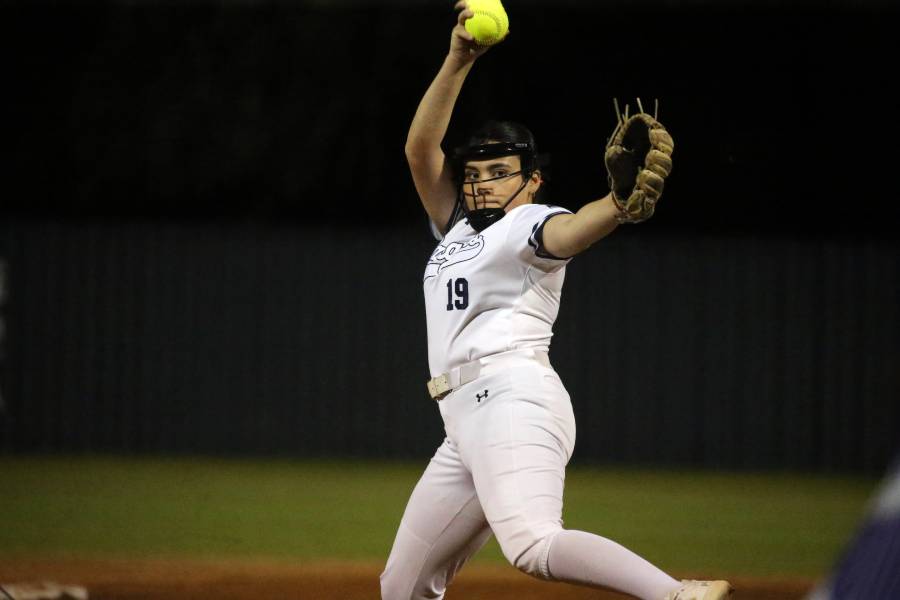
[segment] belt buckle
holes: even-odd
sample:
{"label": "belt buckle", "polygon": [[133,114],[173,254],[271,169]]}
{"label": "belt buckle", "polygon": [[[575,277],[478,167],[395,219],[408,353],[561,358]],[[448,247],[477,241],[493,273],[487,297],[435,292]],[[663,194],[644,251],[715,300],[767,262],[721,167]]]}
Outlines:
{"label": "belt buckle", "polygon": [[432,379],[427,382],[427,386],[430,396],[435,400],[439,400],[450,392],[451,388],[448,376],[446,373]]}

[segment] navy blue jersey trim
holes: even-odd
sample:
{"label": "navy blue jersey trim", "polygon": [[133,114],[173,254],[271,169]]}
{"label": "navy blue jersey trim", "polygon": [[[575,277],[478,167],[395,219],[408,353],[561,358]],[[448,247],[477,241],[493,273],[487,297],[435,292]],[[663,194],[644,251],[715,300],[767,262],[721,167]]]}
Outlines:
{"label": "navy blue jersey trim", "polygon": [[543,237],[543,230],[545,225],[552,217],[564,214],[573,214],[569,211],[562,210],[552,213],[546,216],[541,223],[535,225],[532,234],[527,242],[534,248],[535,255],[541,258],[557,260],[568,260],[573,257],[559,257],[550,253],[544,248]]}

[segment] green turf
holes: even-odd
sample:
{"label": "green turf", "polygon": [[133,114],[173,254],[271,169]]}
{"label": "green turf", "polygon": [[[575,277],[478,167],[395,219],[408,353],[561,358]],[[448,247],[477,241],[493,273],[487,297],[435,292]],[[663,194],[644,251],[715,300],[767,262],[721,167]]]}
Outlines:
{"label": "green turf", "polygon": [[[250,557],[384,561],[409,493],[424,465],[383,463],[72,458],[0,458],[0,555],[20,555]],[[613,470],[569,468],[564,518],[567,527],[596,532],[626,545],[669,570],[680,572],[815,576],[827,569],[859,520],[876,482],[871,479],[775,475]],[[503,561],[494,541],[475,559],[484,562]]]}

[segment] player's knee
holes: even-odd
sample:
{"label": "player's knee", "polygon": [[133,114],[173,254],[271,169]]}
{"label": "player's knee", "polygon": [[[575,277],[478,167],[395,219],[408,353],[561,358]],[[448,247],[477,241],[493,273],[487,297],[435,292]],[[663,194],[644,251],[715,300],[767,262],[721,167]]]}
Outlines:
{"label": "player's knee", "polygon": [[393,600],[398,598],[397,594],[395,577],[386,570],[380,574],[380,582],[381,600]]}
{"label": "player's knee", "polygon": [[412,576],[408,573],[402,573],[388,567],[380,576],[381,600],[407,600],[438,599],[443,598],[444,589],[438,589],[433,580]]}
{"label": "player's knee", "polygon": [[380,575],[381,600],[412,600],[412,588],[414,587],[409,580],[401,576],[395,571],[387,570]]}
{"label": "player's knee", "polygon": [[501,548],[508,561],[518,569],[527,574],[540,579],[548,580],[552,578],[548,566],[549,553],[552,542],[559,530],[540,536],[533,536],[525,542],[505,544],[501,542]]}
{"label": "player's knee", "polygon": [[393,572],[385,571],[380,575],[381,600],[411,600],[410,592],[411,594],[410,586],[408,581],[404,581]]}

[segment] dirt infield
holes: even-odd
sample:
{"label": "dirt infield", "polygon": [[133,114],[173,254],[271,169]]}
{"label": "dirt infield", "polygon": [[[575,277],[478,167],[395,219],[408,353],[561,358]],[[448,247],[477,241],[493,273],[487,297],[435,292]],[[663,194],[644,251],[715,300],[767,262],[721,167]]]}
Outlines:
{"label": "dirt infield", "polygon": [[[86,588],[91,600],[170,600],[174,599],[219,600],[375,600],[379,599],[378,576],[380,565],[327,562],[311,564],[294,564],[282,562],[151,560],[4,559],[0,556],[0,585],[12,584],[54,582],[61,585],[75,585]],[[618,594],[535,580],[516,571],[512,567],[471,565],[462,572],[447,593],[448,600],[610,600],[627,598]],[[734,577],[732,581],[737,589],[735,600],[794,600],[802,598],[814,583],[809,580],[791,580],[757,579]],[[701,574],[676,574],[682,577],[700,578]]]}

